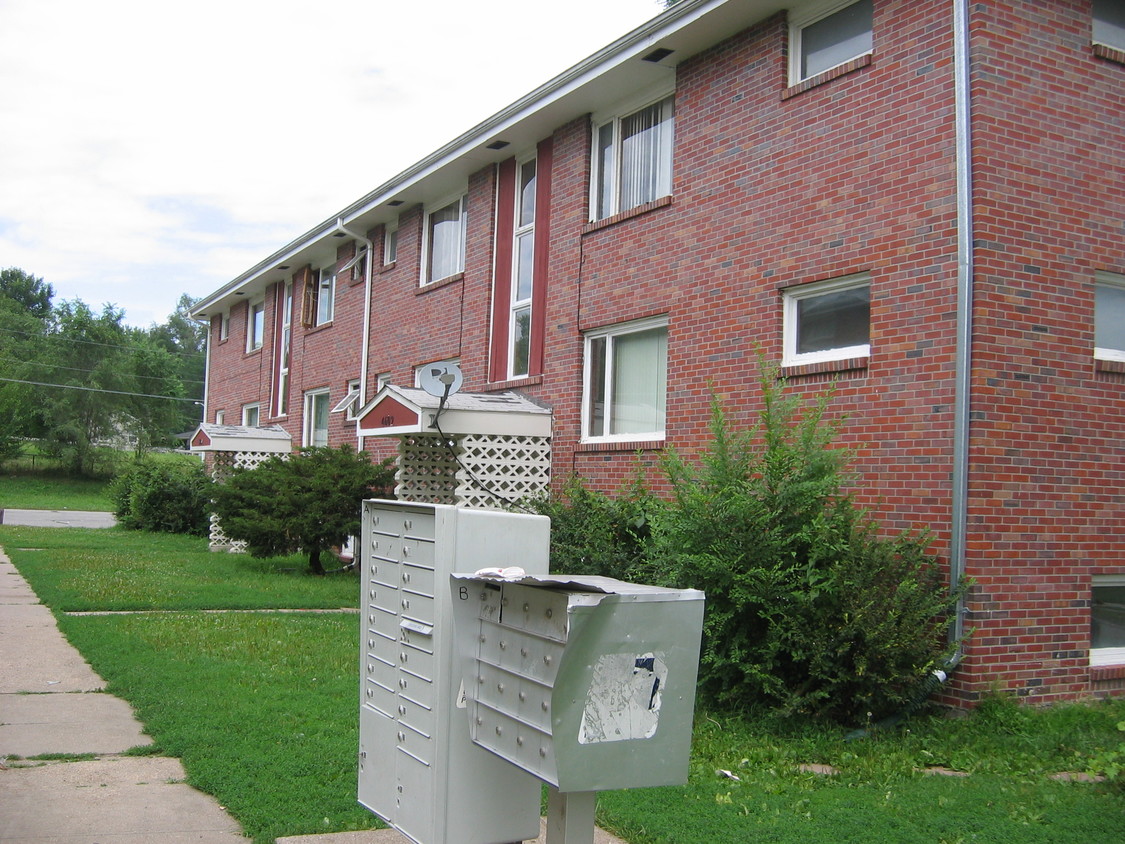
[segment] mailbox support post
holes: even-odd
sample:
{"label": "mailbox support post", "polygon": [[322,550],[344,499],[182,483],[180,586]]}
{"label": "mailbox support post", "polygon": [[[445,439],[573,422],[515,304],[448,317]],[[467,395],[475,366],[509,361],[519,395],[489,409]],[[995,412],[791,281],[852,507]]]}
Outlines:
{"label": "mailbox support post", "polygon": [[546,844],[592,844],[594,836],[596,799],[598,793],[591,791],[561,793],[555,787],[548,785],[548,804],[546,828]]}

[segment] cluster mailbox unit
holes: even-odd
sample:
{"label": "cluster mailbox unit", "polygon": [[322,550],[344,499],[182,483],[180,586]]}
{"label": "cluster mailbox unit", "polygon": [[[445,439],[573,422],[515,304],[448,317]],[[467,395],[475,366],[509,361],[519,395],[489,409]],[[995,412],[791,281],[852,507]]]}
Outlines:
{"label": "cluster mailbox unit", "polygon": [[704,605],[703,592],[652,587],[592,576],[527,576],[510,579],[453,575],[454,607],[473,740],[564,793],[682,784],[687,774]]}
{"label": "cluster mailbox unit", "polygon": [[361,547],[364,595],[359,783],[359,801],[418,844],[504,844],[538,837],[541,781],[549,786],[547,842],[592,841],[596,791],[686,782],[703,616],[704,593],[632,584],[608,578],[547,575],[549,520],[543,517],[428,504],[371,500],[363,503]]}
{"label": "cluster mailbox unit", "polygon": [[418,844],[498,844],[536,838],[539,833],[540,782],[531,775],[471,742],[456,663],[449,577],[456,571],[474,571],[487,566],[511,566],[546,573],[550,523],[546,517],[405,502],[370,500],[363,502],[361,543],[363,599],[358,801]]}

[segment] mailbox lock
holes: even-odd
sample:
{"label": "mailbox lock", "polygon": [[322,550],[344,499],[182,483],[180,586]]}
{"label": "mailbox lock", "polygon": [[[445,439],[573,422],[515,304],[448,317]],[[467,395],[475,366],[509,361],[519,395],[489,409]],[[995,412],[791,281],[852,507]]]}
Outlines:
{"label": "mailbox lock", "polygon": [[497,686],[497,690],[499,693],[503,693],[505,688],[503,683],[498,683]]}
{"label": "mailbox lock", "polygon": [[521,690],[518,694],[518,699],[522,702],[526,701],[526,692],[525,692]]}
{"label": "mailbox lock", "polygon": [[549,607],[546,610],[545,614],[547,618],[552,618],[553,614],[553,609]]}
{"label": "mailbox lock", "polygon": [[506,650],[507,644],[506,646],[506,641],[502,640],[499,642],[499,646],[501,650]]}
{"label": "mailbox lock", "polygon": [[519,746],[523,746],[524,742],[524,740],[522,736],[517,736],[516,741],[517,745]]}
{"label": "mailbox lock", "polygon": [[521,647],[521,651],[520,652],[522,657],[526,658],[528,655],[528,649],[525,647]]}
{"label": "mailbox lock", "polygon": [[530,604],[525,602],[523,605],[523,610],[525,613],[530,611]]}
{"label": "mailbox lock", "polygon": [[401,662],[405,663],[408,661],[408,657],[407,653],[404,651],[400,653],[400,658]]}
{"label": "mailbox lock", "polygon": [[495,728],[495,732],[497,736],[501,736],[503,733],[502,727],[498,724]]}
{"label": "mailbox lock", "polygon": [[405,734],[403,731],[399,731],[398,733],[397,731],[397,739],[400,743],[405,741]]}
{"label": "mailbox lock", "polygon": [[552,657],[550,654],[546,654],[545,656],[544,654],[543,660],[546,665],[550,665],[552,662]]}

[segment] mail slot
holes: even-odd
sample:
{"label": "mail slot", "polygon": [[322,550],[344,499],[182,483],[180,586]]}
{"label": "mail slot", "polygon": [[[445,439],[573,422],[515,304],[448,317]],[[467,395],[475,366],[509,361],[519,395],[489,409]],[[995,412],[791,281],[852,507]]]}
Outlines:
{"label": "mail slot", "polygon": [[603,577],[526,576],[507,579],[455,574],[450,579],[471,740],[565,793],[682,784],[687,778],[704,602],[704,593],[634,584]]}

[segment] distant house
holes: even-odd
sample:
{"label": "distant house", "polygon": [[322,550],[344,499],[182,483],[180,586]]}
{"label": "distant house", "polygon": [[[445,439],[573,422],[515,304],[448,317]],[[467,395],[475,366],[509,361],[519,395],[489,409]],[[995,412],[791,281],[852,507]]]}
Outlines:
{"label": "distant house", "polygon": [[1042,700],[1125,691],[1125,143],[1125,4],[1112,0],[791,0],[684,0],[367,194],[201,301],[195,315],[210,322],[206,423],[282,426],[296,445],[355,443],[380,456],[394,452],[404,426],[382,402],[395,401],[419,425],[424,404],[408,402],[420,366],[456,362],[475,403],[488,393],[515,395],[549,411],[546,465],[556,483],[574,471],[609,492],[670,445],[690,453],[705,436],[712,390],[743,423],[759,409],[758,351],[781,366],[792,390],[813,393],[837,382],[833,411],[850,415],[844,438],[857,448],[863,500],[888,529],[928,528],[949,571],[976,578],[962,623],[975,631],[948,694],[966,704],[995,686]]}

